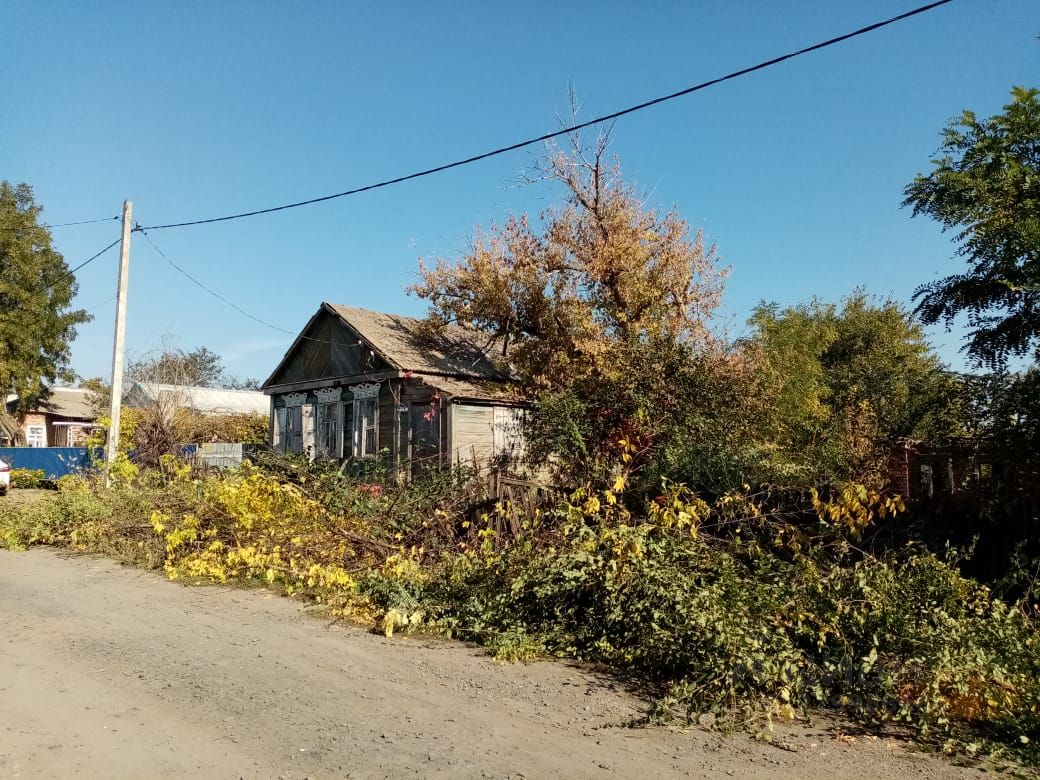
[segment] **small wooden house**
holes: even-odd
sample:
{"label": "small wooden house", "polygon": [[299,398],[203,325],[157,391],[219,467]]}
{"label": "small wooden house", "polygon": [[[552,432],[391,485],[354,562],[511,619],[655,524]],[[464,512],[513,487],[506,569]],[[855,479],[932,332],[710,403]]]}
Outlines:
{"label": "small wooden house", "polygon": [[433,338],[423,332],[421,320],[324,302],[301,332],[261,389],[270,396],[271,444],[276,451],[306,453],[315,458],[359,461],[383,461],[402,475],[413,474],[428,464],[474,465],[481,469],[492,463],[520,459],[524,451],[523,424],[525,405],[512,381],[494,365],[476,336],[453,326]]}

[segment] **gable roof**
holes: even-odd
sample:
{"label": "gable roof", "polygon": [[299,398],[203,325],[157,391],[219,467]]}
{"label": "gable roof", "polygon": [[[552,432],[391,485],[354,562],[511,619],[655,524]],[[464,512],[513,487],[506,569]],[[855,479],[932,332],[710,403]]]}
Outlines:
{"label": "gable roof", "polygon": [[[47,397],[39,401],[31,411],[65,418],[92,421],[98,416],[90,403],[90,389],[76,387],[51,387],[47,392]],[[12,395],[7,400],[8,409],[17,401],[18,396]]]}
{"label": "gable roof", "polygon": [[[479,334],[451,325],[431,337],[422,319],[323,302],[301,331],[262,386],[265,391],[281,384],[286,372],[295,367],[290,384],[312,380],[360,377],[383,369],[412,374],[498,382],[509,381],[509,376],[500,371],[491,359]],[[364,346],[377,359],[374,366],[366,369],[365,360],[359,360],[356,347]],[[339,331],[330,329],[329,324],[335,324]],[[314,352],[319,346],[324,352]]]}
{"label": "gable roof", "polygon": [[404,371],[481,379],[506,379],[490,358],[479,335],[457,326],[448,326],[436,337],[429,337],[423,330],[424,320],[324,302],[322,306],[335,313],[382,357],[397,368]]}
{"label": "gable roof", "polygon": [[146,382],[133,382],[124,395],[124,401],[130,405],[160,402],[179,408],[189,408],[205,414],[268,414],[270,401],[266,395],[258,391],[240,390],[176,385]]}

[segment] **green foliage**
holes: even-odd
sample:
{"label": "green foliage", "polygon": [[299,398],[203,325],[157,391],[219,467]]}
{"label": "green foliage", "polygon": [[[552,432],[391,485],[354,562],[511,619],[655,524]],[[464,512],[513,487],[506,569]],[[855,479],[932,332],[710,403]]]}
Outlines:
{"label": "green foliage", "polygon": [[0,507],[0,545],[16,549],[43,542],[96,551],[163,569],[171,578],[259,584],[325,603],[335,614],[368,624],[389,637],[403,631],[433,631],[478,642],[502,660],[528,660],[547,654],[593,661],[638,685],[653,698],[652,715],[693,719],[710,711],[721,723],[791,717],[816,707],[838,707],[865,724],[905,723],[923,739],[948,749],[1010,751],[1033,763],[1040,732],[1040,641],[1034,604],[1007,604],[936,556],[908,547],[891,554],[869,555],[853,545],[877,519],[902,511],[899,499],[853,484],[801,503],[793,491],[771,493],[742,488],[707,500],[685,485],[667,481],[649,505],[639,507],[620,472],[603,488],[583,487],[548,515],[525,517],[517,536],[499,537],[492,522],[500,507],[470,520],[463,507],[465,474],[436,474],[412,487],[364,483],[330,468],[281,457],[263,465],[203,476],[167,458],[159,471],[143,471],[106,492],[96,480],[68,476],[55,497],[22,507]]}
{"label": "green foliage", "polygon": [[180,443],[197,443],[213,441],[252,444],[267,444],[269,432],[269,418],[266,414],[252,413],[230,414],[203,414],[189,410],[180,410],[175,414],[174,433]]}
{"label": "green foliage", "polygon": [[128,361],[126,373],[128,378],[135,381],[202,387],[213,387],[244,390],[257,390],[259,385],[256,379],[240,378],[228,374],[220,355],[203,346],[187,351],[171,346],[165,346],[161,349]]}
{"label": "green foliage", "polygon": [[968,354],[979,363],[995,367],[1005,365],[1009,356],[1024,355],[1040,342],[1040,193],[1040,91],[1016,86],[1012,91],[1012,100],[999,115],[980,120],[970,110],[944,128],[941,152],[929,174],[919,175],[906,188],[904,205],[912,205],[914,217],[922,213],[938,221],[945,230],[954,229],[959,252],[971,269],[921,286],[914,295],[919,299],[918,310],[926,323],[945,322],[948,326],[958,314],[967,313],[971,334],[966,346]]}
{"label": "green foliage", "polygon": [[[516,544],[494,559],[480,560],[462,575],[435,580],[427,602],[442,605],[435,615],[457,635],[492,645],[518,646],[522,637],[551,653],[606,664],[647,684],[660,693],[655,712],[677,712],[690,719],[708,711],[725,720],[740,716],[793,717],[796,711],[819,706],[839,706],[869,723],[898,722],[913,726],[921,738],[964,746],[984,740],[1016,749],[1040,739],[1040,641],[1034,621],[1023,611],[1002,602],[934,556],[909,552],[880,558],[856,553],[847,546],[818,543],[793,555],[787,543],[771,544],[745,520],[720,539],[696,532],[727,512],[723,500],[709,510],[703,502],[686,503],[686,521],[665,523],[666,513],[635,523],[601,503],[578,497],[558,535],[535,546]],[[683,505],[682,491],[671,494]]]}
{"label": "green foliage", "polygon": [[998,377],[998,391],[991,405],[989,435],[996,444],[1013,456],[1035,459],[1040,450],[1040,365],[1035,364],[1023,372]]}
{"label": "green foliage", "polygon": [[891,300],[873,301],[862,291],[856,291],[838,306],[816,300],[783,310],[774,305],[759,305],[749,323],[756,329],[747,347],[758,352],[769,404],[765,405],[760,432],[768,472],[778,468],[781,482],[795,481],[809,485],[832,481],[854,480],[878,484],[888,443],[897,437],[947,435],[955,425],[944,415],[955,381],[945,373],[919,327],[900,305]]}
{"label": "green foliage", "polygon": [[15,468],[10,470],[10,484],[12,488],[31,489],[39,488],[41,481],[45,479],[46,475],[45,471],[41,469],[25,469]]}
{"label": "green foliage", "polygon": [[35,204],[31,187],[25,184],[15,185],[3,180],[0,184],[0,392],[18,394],[19,409],[30,409],[45,392],[45,386],[73,379],[68,367],[71,343],[76,334],[76,326],[91,320],[88,312],[69,308],[78,287],[62,256],[52,248],[50,231],[38,220],[43,209]]}
{"label": "green foliage", "polygon": [[743,458],[753,432],[760,397],[752,367],[740,352],[727,350],[717,343],[697,350],[667,339],[647,339],[614,346],[611,364],[561,382],[561,388],[540,395],[529,418],[528,433],[532,458],[558,464],[558,483],[574,487],[588,481],[606,481],[617,463],[621,446],[627,447],[626,471],[640,474],[639,481],[647,491],[656,490],[662,476],[675,477],[712,490],[723,490],[743,481]]}

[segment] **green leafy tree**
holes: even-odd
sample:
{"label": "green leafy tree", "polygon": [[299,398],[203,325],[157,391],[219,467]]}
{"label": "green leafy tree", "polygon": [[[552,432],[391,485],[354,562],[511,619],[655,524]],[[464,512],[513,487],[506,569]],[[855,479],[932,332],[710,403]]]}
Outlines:
{"label": "green leafy tree", "polygon": [[925,323],[945,322],[948,328],[957,314],[967,314],[971,332],[965,349],[977,363],[1000,368],[1012,356],[1023,355],[1036,346],[1040,337],[1040,91],[1016,86],[1012,91],[1012,100],[999,115],[980,120],[969,110],[945,128],[939,156],[931,173],[919,175],[906,188],[904,205],[912,206],[914,217],[922,213],[939,221],[945,230],[955,230],[960,253],[971,269],[922,286],[916,292],[919,313]]}
{"label": "green leafy tree", "polygon": [[221,356],[205,347],[199,347],[189,352],[174,347],[165,347],[157,353],[133,359],[128,361],[126,373],[129,378],[135,381],[141,381],[201,387],[214,387],[219,385],[224,374],[223,362]]}
{"label": "green leafy tree", "polygon": [[68,368],[71,344],[76,334],[76,326],[91,320],[86,311],[70,308],[77,289],[76,282],[61,254],[53,249],[50,232],[40,221],[42,207],[35,205],[32,188],[25,184],[13,185],[4,180],[0,185],[0,392],[18,394],[20,408],[30,408],[46,391],[46,386],[57,381],[71,381],[73,374]]}
{"label": "green leafy tree", "polygon": [[205,347],[201,346],[189,351],[167,345],[156,352],[130,360],[127,366],[127,377],[134,381],[152,382],[166,384],[246,390],[256,390],[260,386],[256,379],[235,377],[227,372],[221,356]]}
{"label": "green leafy tree", "polygon": [[881,479],[886,444],[899,437],[940,435],[958,431],[956,423],[945,416],[949,398],[956,390],[956,381],[942,367],[918,324],[898,303],[888,300],[874,301],[864,291],[855,291],[839,305],[815,300],[782,310],[774,304],[759,304],[749,322],[756,331],[746,348],[758,352],[765,394],[771,398],[760,426],[762,456],[779,479],[812,482],[852,479],[875,484]]}

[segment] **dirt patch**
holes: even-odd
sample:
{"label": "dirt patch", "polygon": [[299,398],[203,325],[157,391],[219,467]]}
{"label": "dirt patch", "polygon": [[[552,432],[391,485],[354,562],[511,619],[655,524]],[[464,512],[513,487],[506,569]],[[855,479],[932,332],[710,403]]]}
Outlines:
{"label": "dirt patch", "polygon": [[32,503],[48,496],[55,495],[53,490],[29,488],[10,488],[7,492],[5,496],[0,496],[0,507],[5,503],[15,506],[20,506]]}
{"label": "dirt patch", "polygon": [[567,664],[502,665],[473,648],[455,643],[377,636],[350,626],[314,619],[299,603],[258,591],[187,587],[109,561],[39,550],[0,554],[0,777],[137,776],[245,777],[567,777],[916,778],[970,777],[981,774],[911,750],[894,741],[861,737],[841,739],[823,728],[788,727],[780,731],[776,746],[746,736],[657,727],[634,729],[621,725],[642,713],[644,703],[606,678]]}

